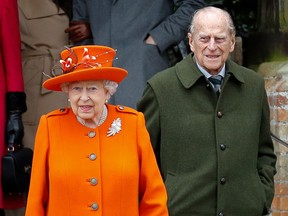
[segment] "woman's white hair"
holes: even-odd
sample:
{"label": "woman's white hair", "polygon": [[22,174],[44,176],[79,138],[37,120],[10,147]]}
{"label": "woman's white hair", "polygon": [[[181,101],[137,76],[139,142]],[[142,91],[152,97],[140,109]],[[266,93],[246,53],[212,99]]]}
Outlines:
{"label": "woman's white hair", "polygon": [[110,97],[116,92],[118,85],[118,83],[114,81],[106,80],[104,80],[103,82],[104,86],[104,89],[105,87],[110,95]]}
{"label": "woman's white hair", "polygon": [[[116,92],[118,85],[118,83],[114,81],[107,80],[103,80],[103,83],[104,87],[108,92],[110,96],[109,98],[109,100],[111,96]],[[70,83],[68,82],[64,83],[62,83],[61,86],[62,91],[66,93],[68,93],[68,87]]]}

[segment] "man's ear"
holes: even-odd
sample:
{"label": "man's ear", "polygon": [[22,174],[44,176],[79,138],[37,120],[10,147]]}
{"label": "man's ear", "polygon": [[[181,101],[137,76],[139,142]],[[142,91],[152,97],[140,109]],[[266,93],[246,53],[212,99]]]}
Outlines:
{"label": "man's ear", "polygon": [[187,34],[188,38],[189,46],[191,51],[194,52],[195,48],[194,50],[193,40],[192,33],[189,33]]}
{"label": "man's ear", "polygon": [[232,36],[230,48],[230,52],[233,52],[235,47],[236,39],[234,33]]}

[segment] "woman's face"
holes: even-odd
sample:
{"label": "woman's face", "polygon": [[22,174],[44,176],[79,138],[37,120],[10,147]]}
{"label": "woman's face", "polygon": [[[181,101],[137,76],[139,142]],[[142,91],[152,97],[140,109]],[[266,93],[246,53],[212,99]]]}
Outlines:
{"label": "woman's face", "polygon": [[85,81],[73,82],[68,85],[68,96],[70,100],[72,110],[76,116],[78,116],[84,120],[91,120],[96,121],[102,113],[103,108],[106,101],[109,97],[108,91],[104,87],[102,79],[95,81]]}

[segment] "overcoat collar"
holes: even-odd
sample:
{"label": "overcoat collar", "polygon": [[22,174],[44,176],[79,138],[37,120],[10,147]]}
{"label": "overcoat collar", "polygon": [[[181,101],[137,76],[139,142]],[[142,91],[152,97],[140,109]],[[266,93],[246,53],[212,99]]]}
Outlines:
{"label": "overcoat collar", "polygon": [[[18,6],[23,12],[23,13],[28,20],[33,19],[45,17],[47,17],[58,14],[64,14],[64,12],[61,8],[57,8],[57,6],[51,2],[46,0],[29,0],[29,2],[28,4],[26,0],[18,0]],[[45,8],[45,10],[39,10],[39,8]]]}
{"label": "overcoat collar", "polygon": [[[201,77],[205,76],[202,74],[197,66],[196,62],[194,61],[192,53],[191,55],[190,53],[187,57],[175,66],[176,73],[178,78],[184,87],[188,89],[189,88],[194,85],[197,80]],[[245,83],[245,81],[241,72],[236,68],[240,67],[235,63],[232,61],[228,59],[226,63],[226,74],[233,76],[237,81],[241,83]]]}
{"label": "overcoat collar", "polygon": [[237,80],[241,83],[245,83],[245,81],[242,73],[239,69],[239,65],[238,65],[234,62],[232,60],[228,59],[226,62],[226,74],[230,74],[234,76],[236,80]]}

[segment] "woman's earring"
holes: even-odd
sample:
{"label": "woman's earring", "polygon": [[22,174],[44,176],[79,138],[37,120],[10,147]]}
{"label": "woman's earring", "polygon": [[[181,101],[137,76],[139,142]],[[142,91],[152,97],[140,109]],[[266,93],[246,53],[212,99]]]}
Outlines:
{"label": "woman's earring", "polygon": [[70,98],[68,98],[68,102],[70,102]]}

